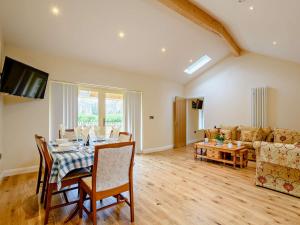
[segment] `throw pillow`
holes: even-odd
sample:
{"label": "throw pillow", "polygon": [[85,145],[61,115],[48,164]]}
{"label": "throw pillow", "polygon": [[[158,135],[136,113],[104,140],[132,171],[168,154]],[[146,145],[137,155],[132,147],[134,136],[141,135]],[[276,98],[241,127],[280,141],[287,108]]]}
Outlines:
{"label": "throw pillow", "polygon": [[232,130],[221,129],[220,132],[220,133],[224,135],[225,140],[232,140],[232,135],[233,137],[232,132]]}
{"label": "throw pillow", "polygon": [[268,136],[269,136],[272,131],[273,130],[269,127],[265,128],[262,128],[263,133],[263,137],[262,141],[266,141]]}
{"label": "throw pillow", "polygon": [[220,126],[221,130],[230,130],[231,132],[231,138],[229,139],[236,140],[237,140],[237,130],[238,126],[230,126],[222,125]]}
{"label": "throw pillow", "polygon": [[208,129],[206,130],[205,131],[205,136],[210,139],[215,139],[218,133],[218,129]]}
{"label": "throw pillow", "polygon": [[241,141],[246,142],[252,142],[254,135],[255,131],[251,130],[241,130]]}
{"label": "throw pillow", "polygon": [[253,142],[256,141],[262,141],[264,137],[264,133],[262,128],[260,128],[255,132],[254,133],[252,142],[253,140]]}

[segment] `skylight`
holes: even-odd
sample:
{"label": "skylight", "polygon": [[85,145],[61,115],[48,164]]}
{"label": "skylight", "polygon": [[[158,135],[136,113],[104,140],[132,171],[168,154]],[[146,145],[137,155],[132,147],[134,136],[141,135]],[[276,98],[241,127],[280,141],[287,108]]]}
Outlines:
{"label": "skylight", "polygon": [[185,68],[184,72],[191,75],[192,74],[199,69],[212,60],[211,59],[209,56],[205,55],[201,57],[201,58],[196,61],[186,69]]}

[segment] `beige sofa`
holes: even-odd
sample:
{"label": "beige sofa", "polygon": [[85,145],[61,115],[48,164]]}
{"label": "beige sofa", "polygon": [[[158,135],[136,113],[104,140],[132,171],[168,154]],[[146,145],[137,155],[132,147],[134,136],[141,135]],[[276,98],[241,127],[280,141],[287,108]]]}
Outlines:
{"label": "beige sofa", "polygon": [[292,144],[300,143],[300,132],[295,131],[287,129],[276,129],[272,130],[271,128],[257,128],[246,126],[227,126],[221,125],[220,128],[208,129],[205,130],[205,137],[214,140],[218,133],[222,133],[225,138],[225,143],[231,142],[235,144],[237,141],[241,141],[243,145],[248,146],[248,159],[256,162],[256,152],[260,147],[261,142],[277,143]]}
{"label": "beige sofa", "polygon": [[300,197],[300,146],[293,144],[274,143],[260,142],[255,142],[257,158],[256,165],[256,185],[278,191],[295,196]]}

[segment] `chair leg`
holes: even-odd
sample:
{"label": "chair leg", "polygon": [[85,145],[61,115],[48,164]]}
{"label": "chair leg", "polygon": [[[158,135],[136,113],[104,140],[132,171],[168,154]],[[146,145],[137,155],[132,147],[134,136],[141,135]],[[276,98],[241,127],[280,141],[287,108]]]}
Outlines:
{"label": "chair leg", "polygon": [[84,190],[81,186],[79,189],[80,196],[79,203],[79,218],[82,218],[83,210],[83,206],[84,200],[86,195]]}
{"label": "chair leg", "polygon": [[97,210],[96,205],[96,201],[93,197],[91,198],[92,204],[92,217],[93,225],[97,225],[97,216],[96,218]]}
{"label": "chair leg", "polygon": [[130,187],[129,193],[130,201],[130,210],[131,222],[134,222],[134,203],[133,188],[131,184]]}
{"label": "chair leg", "polygon": [[43,203],[45,199],[46,186],[47,186],[46,184],[47,180],[48,172],[46,168],[45,168],[44,172],[43,183],[42,188],[42,192],[40,202]]}
{"label": "chair leg", "polygon": [[39,167],[38,176],[36,190],[36,194],[40,193],[39,192],[41,180],[42,170],[42,160],[40,159]]}
{"label": "chair leg", "polygon": [[46,225],[48,222],[50,209],[51,205],[52,193],[52,186],[50,185],[49,184],[47,188],[46,203],[45,201],[46,206],[45,213],[44,224]]}

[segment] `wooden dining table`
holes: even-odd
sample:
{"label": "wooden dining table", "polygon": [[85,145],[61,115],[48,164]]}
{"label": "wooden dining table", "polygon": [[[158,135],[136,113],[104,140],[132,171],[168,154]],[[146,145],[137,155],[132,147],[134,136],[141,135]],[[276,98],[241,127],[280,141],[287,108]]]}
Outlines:
{"label": "wooden dining table", "polygon": [[52,169],[50,175],[50,183],[57,183],[58,190],[61,189],[61,182],[64,177],[70,172],[74,170],[83,168],[87,168],[92,166],[94,162],[94,145],[100,145],[112,143],[116,143],[119,142],[115,139],[107,138],[99,141],[92,141],[89,146],[85,146],[81,143],[76,141],[70,142],[69,146],[64,145],[63,147],[59,145],[55,142],[50,142],[49,147],[50,153],[52,157],[53,161]]}
{"label": "wooden dining table", "polygon": [[[73,170],[90,167],[94,164],[94,149],[95,145],[101,145],[114,143],[118,143],[119,140],[108,138],[98,141],[94,141],[88,146],[83,146],[82,143],[75,141],[69,146],[65,146],[63,147],[54,142],[49,142],[49,149],[53,160],[53,164],[52,169],[50,175],[50,183],[57,183],[58,190],[61,189],[61,181],[67,174]],[[79,209],[79,205],[77,204],[71,214],[66,218],[65,223],[71,220],[77,214]]]}

